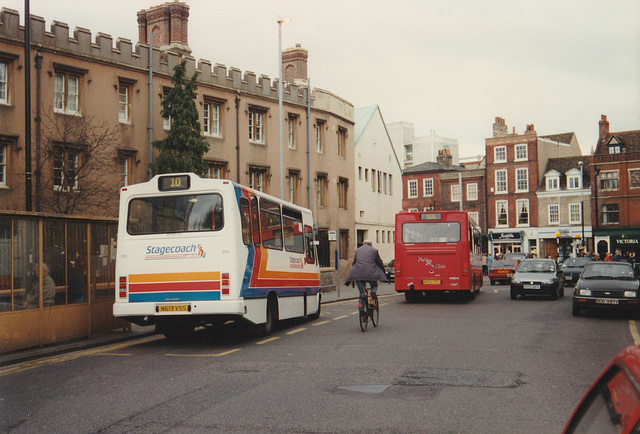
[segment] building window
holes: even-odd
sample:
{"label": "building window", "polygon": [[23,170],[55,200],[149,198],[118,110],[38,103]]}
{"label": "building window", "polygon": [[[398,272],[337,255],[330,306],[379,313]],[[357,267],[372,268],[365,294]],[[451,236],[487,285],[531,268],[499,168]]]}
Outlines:
{"label": "building window", "polygon": [[264,115],[267,111],[262,109],[250,108],[248,115],[249,117],[249,141],[255,143],[264,144]]}
{"label": "building window", "polygon": [[0,143],[0,187],[7,187],[7,161],[8,145]]}
{"label": "building window", "polygon": [[344,178],[339,178],[338,183],[338,190],[339,208],[347,209],[348,197],[348,179]]}
{"label": "building window", "polygon": [[54,190],[59,191],[68,191],[77,190],[78,186],[79,152],[74,147],[68,146],[55,146],[53,150],[54,154],[53,156],[54,174],[53,180]]}
{"label": "building window", "polygon": [[619,184],[618,171],[610,171],[606,172],[600,172],[600,189],[604,191],[618,190]]}
{"label": "building window", "polygon": [[118,113],[120,123],[121,122],[130,122],[129,114],[130,116],[130,85],[121,82],[119,84],[118,97],[119,106]]}
{"label": "building window", "polygon": [[214,162],[210,161],[207,162],[208,166],[206,177],[212,179],[224,179],[226,176],[226,164],[221,162]]}
{"label": "building window", "polygon": [[636,188],[640,188],[640,170],[630,170],[629,173],[629,182],[630,188],[634,189]]}
{"label": "building window", "polygon": [[580,177],[579,175],[571,175],[567,177],[567,188],[570,189],[579,189],[581,188]]}
{"label": "building window", "polygon": [[515,161],[524,161],[528,160],[527,145],[528,144],[518,144],[516,145],[515,146]]}
{"label": "building window", "polygon": [[404,162],[407,163],[411,163],[413,160],[413,145],[411,144],[408,144],[404,145]]}
{"label": "building window", "polygon": [[289,114],[287,121],[288,137],[288,145],[289,149],[296,149],[296,128],[298,120],[298,116],[293,114]]}
{"label": "building window", "polygon": [[610,144],[608,147],[608,153],[611,154],[620,154],[621,152],[621,148],[620,144]]}
{"label": "building window", "polygon": [[220,136],[220,105],[210,102],[205,101],[203,105],[203,133],[209,135],[216,136]]}
{"label": "building window", "polygon": [[324,145],[324,136],[325,122],[326,121],[317,119],[316,122],[316,149],[318,153],[323,153]]}
{"label": "building window", "polygon": [[377,172],[375,169],[372,169],[371,172],[371,191],[375,192],[376,190]]}
{"label": "building window", "polygon": [[430,197],[434,195],[434,191],[433,178],[427,178],[423,179],[423,196],[426,197]]}
{"label": "building window", "polygon": [[551,205],[549,205],[548,210],[548,217],[549,223],[550,225],[559,224],[560,222],[559,205],[555,204]]}
{"label": "building window", "polygon": [[458,184],[452,184],[450,190],[451,202],[460,202],[461,198],[460,189],[460,185]]}
{"label": "building window", "polygon": [[478,184],[476,183],[469,183],[466,185],[467,197],[467,201],[474,201],[478,200]]}
{"label": "building window", "polygon": [[338,156],[341,157],[346,158],[346,145],[347,131],[345,128],[339,127],[338,130]]}
{"label": "building window", "polygon": [[263,168],[251,167],[249,169],[249,187],[257,191],[266,192],[265,186],[266,188],[267,169]]}
{"label": "building window", "polygon": [[391,195],[393,194],[392,189],[392,176],[393,175],[389,174],[388,181],[388,191],[389,195]]}
{"label": "building window", "polygon": [[580,224],[582,220],[581,209],[581,204],[579,203],[572,203],[574,204],[569,204],[569,220],[570,224]]}
{"label": "building window", "polygon": [[528,168],[516,168],[516,192],[525,192],[529,191],[528,184]]}
{"label": "building window", "polygon": [[0,62],[0,103],[4,104],[8,104],[8,64],[5,62]]}
{"label": "building window", "polygon": [[358,168],[358,180],[361,181],[362,181],[362,168],[360,165]]}
{"label": "building window", "polygon": [[408,180],[408,198],[417,198],[418,196],[418,181],[416,180]]}
{"label": "building window", "polygon": [[505,162],[507,161],[506,146],[496,146],[494,149],[494,163],[498,163]]}
{"label": "building window", "polygon": [[475,211],[477,212],[468,212],[468,214],[469,218],[473,220],[475,223],[479,224],[479,212]]}
{"label": "building window", "polygon": [[61,72],[56,72],[54,76],[54,111],[56,112],[72,114],[77,114],[79,110],[79,76]]}
{"label": "building window", "polygon": [[496,201],[496,226],[508,226],[508,201],[499,200],[501,201]]}
{"label": "building window", "polygon": [[601,209],[602,211],[602,224],[615,224],[619,223],[619,204],[604,204]]}
{"label": "building window", "polygon": [[549,191],[555,191],[559,190],[559,177],[555,176],[548,176],[550,177],[546,177],[546,190]]}
{"label": "building window", "polygon": [[520,200],[516,200],[517,220],[517,225],[522,226],[529,226],[529,199],[522,199]]}
{"label": "building window", "polygon": [[300,172],[298,171],[290,170],[288,176],[288,181],[289,201],[293,203],[298,204],[298,196],[300,181]]}
{"label": "building window", "polygon": [[328,175],[324,173],[317,175],[317,182],[318,206],[323,207],[327,207],[328,183]]}
{"label": "building window", "polygon": [[501,170],[496,170],[495,173],[495,187],[496,193],[507,193],[508,188],[507,181],[507,172],[506,168]]}

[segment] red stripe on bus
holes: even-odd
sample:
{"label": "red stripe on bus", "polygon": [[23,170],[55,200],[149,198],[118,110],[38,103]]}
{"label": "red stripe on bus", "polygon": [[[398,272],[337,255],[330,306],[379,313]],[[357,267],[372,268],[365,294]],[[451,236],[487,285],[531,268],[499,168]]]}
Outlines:
{"label": "red stripe on bus", "polygon": [[187,291],[220,290],[220,281],[200,281],[196,282],[161,282],[145,283],[129,284],[129,292],[137,293],[142,292],[167,291]]}

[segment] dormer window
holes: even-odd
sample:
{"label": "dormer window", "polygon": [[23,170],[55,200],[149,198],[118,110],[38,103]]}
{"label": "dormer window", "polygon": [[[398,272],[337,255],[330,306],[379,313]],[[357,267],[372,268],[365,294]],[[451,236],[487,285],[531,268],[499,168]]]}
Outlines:
{"label": "dormer window", "polygon": [[560,180],[558,175],[549,175],[551,176],[546,176],[546,190],[549,191],[555,191],[559,190]]}
{"label": "dormer window", "polygon": [[622,151],[622,145],[620,141],[615,137],[612,137],[609,142],[607,146],[608,154],[620,154]]}
{"label": "dormer window", "polygon": [[581,172],[576,169],[571,169],[566,173],[567,181],[567,189],[571,190],[576,189],[581,189],[582,187],[582,183],[580,177],[580,173]]}

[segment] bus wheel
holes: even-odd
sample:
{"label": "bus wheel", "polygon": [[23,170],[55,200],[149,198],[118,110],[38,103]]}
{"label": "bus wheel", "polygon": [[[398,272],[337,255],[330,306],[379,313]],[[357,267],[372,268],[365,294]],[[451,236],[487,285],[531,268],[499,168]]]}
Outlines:
{"label": "bus wheel", "polygon": [[467,296],[468,300],[472,301],[475,300],[476,294],[476,292],[474,288],[471,292],[467,293]]}
{"label": "bus wheel", "polygon": [[408,290],[410,291],[405,291],[405,300],[410,303],[416,302],[417,300],[417,294],[412,290]]}
{"label": "bus wheel", "polygon": [[321,312],[321,304],[319,299],[318,303],[318,307],[317,312],[312,314],[308,316],[310,320],[315,320],[319,319]]}
{"label": "bus wheel", "polygon": [[267,302],[266,313],[266,319],[265,323],[260,325],[260,332],[263,336],[267,336],[271,334],[277,321],[277,305],[275,299],[269,298]]}

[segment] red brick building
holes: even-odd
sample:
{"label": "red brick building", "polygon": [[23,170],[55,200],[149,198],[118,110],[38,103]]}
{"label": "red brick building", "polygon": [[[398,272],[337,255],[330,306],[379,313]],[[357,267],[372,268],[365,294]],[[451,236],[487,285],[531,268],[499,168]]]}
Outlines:
{"label": "red brick building", "polygon": [[599,124],[599,139],[593,156],[591,171],[594,177],[591,197],[595,247],[596,251],[601,255],[607,252],[614,252],[619,249],[622,255],[626,256],[633,252],[636,257],[640,257],[640,215],[637,211],[640,198],[640,130],[617,132],[610,132],[610,125],[606,116],[602,115]]}

